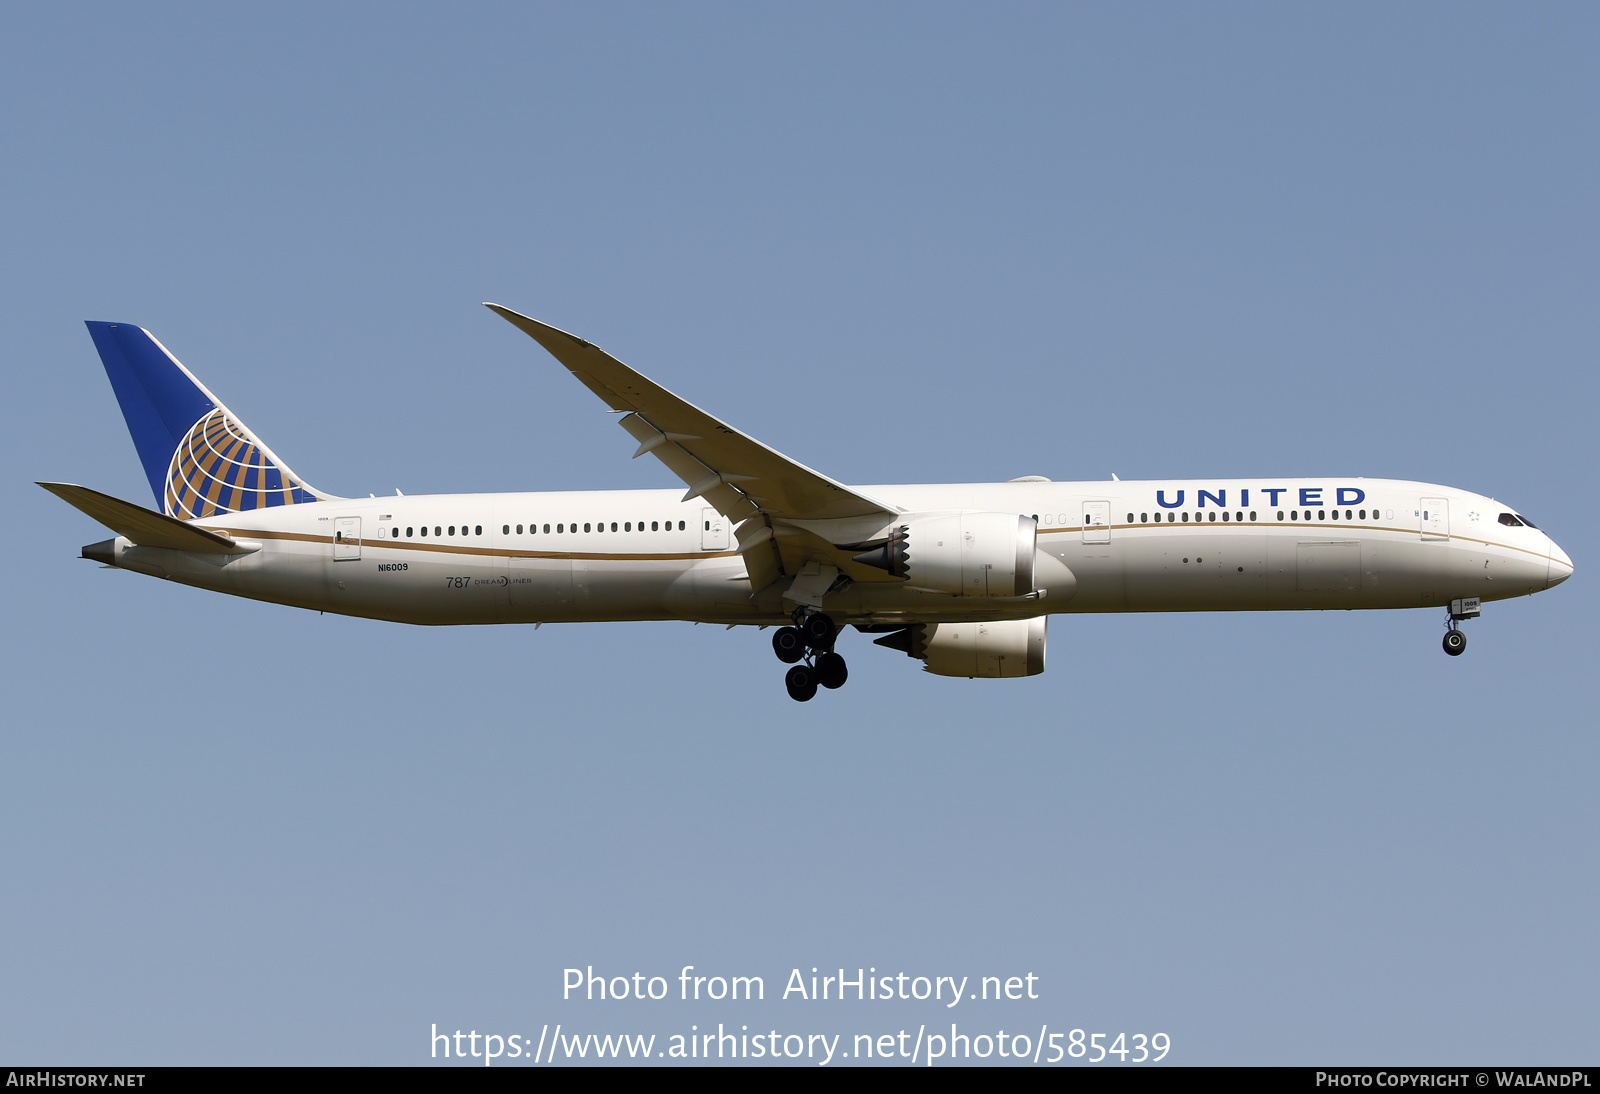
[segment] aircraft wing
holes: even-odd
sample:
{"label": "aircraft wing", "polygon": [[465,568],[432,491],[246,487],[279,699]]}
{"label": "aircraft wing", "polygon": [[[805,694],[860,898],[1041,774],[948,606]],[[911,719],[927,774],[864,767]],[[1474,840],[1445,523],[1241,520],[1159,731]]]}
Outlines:
{"label": "aircraft wing", "polygon": [[743,522],[762,513],[770,518],[808,520],[878,516],[891,519],[899,510],[863,495],[771,449],[670,392],[583,339],[493,303],[485,305],[533,338],[615,411],[627,412],[620,424],[640,443],[635,457],[650,452],[686,483],[685,501],[699,496],[732,521]]}
{"label": "aircraft wing", "polygon": [[225,554],[239,553],[242,549],[229,537],[91,489],[72,484],[41,482],[37,484],[137,545],[200,553]]}

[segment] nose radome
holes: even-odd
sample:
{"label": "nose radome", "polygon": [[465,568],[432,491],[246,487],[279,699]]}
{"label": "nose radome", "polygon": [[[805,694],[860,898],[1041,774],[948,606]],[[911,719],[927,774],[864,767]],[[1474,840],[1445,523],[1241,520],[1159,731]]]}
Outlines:
{"label": "nose radome", "polygon": [[1551,540],[1548,569],[1547,588],[1561,583],[1571,576],[1574,570],[1573,564],[1569,556],[1557,545]]}

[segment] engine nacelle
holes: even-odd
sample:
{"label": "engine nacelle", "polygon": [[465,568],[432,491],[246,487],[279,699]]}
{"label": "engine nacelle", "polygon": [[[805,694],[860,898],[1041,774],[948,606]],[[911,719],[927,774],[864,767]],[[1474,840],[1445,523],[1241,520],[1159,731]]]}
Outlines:
{"label": "engine nacelle", "polygon": [[1030,516],[987,512],[964,512],[921,517],[895,529],[886,540],[871,543],[872,549],[854,556],[854,560],[905,578],[910,586],[954,596],[995,598],[1024,596],[1035,591],[1034,572],[1037,527]]}
{"label": "engine nacelle", "polygon": [[878,639],[875,644],[902,650],[910,656],[923,660],[927,672],[944,676],[974,678],[1011,678],[1035,675],[1044,672],[1047,640],[1047,617],[1039,616],[1031,619],[910,625]]}

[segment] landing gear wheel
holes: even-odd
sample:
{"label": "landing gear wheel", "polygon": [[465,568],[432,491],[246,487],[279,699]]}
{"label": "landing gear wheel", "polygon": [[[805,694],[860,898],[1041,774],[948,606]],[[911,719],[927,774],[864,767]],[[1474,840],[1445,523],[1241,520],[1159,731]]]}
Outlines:
{"label": "landing gear wheel", "polygon": [[817,691],[818,683],[813,669],[803,665],[796,665],[787,672],[785,679],[786,687],[791,698],[800,702],[806,702],[813,698]]}
{"label": "landing gear wheel", "polygon": [[836,631],[833,620],[828,615],[818,612],[810,615],[802,622],[800,629],[808,646],[817,651],[825,651],[831,649]]}
{"label": "landing gear wheel", "polygon": [[805,655],[806,643],[801,633],[796,627],[783,627],[776,631],[772,639],[773,650],[780,661],[789,664],[797,663]]}
{"label": "landing gear wheel", "polygon": [[848,675],[847,667],[844,659],[838,653],[828,652],[816,658],[814,672],[817,683],[828,689],[837,689],[846,682]]}
{"label": "landing gear wheel", "polygon": [[1457,629],[1452,628],[1446,632],[1443,642],[1444,651],[1450,656],[1458,656],[1464,652],[1466,642],[1464,633]]}

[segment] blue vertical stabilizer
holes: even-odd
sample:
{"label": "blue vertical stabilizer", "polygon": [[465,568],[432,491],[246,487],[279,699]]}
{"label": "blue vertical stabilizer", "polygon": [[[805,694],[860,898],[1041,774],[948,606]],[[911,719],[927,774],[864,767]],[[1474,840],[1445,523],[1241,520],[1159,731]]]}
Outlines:
{"label": "blue vertical stabilizer", "polygon": [[300,480],[147,331],[129,324],[89,321],[87,325],[118,400],[161,512],[186,520],[257,508],[314,501],[320,496]]}

